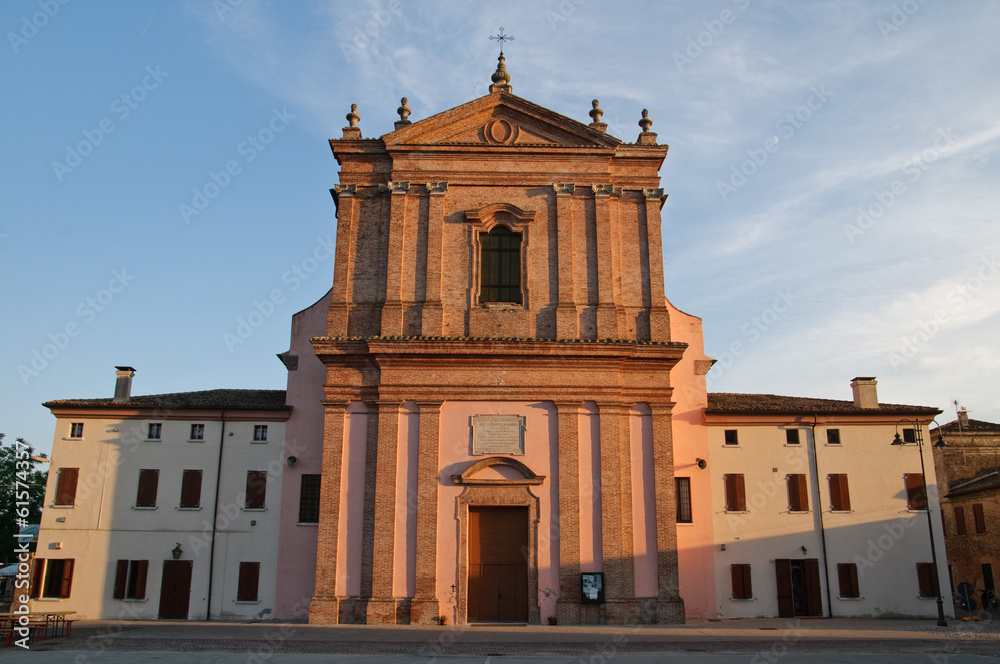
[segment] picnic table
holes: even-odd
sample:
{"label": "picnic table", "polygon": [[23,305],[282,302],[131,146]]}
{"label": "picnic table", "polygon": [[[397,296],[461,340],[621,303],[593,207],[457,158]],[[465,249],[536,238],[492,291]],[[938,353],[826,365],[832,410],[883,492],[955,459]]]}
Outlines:
{"label": "picnic table", "polygon": [[8,647],[12,644],[16,628],[27,627],[37,640],[71,635],[73,619],[67,617],[75,614],[75,611],[33,611],[26,613],[17,613],[11,612],[0,614],[0,633],[4,638],[4,644]]}

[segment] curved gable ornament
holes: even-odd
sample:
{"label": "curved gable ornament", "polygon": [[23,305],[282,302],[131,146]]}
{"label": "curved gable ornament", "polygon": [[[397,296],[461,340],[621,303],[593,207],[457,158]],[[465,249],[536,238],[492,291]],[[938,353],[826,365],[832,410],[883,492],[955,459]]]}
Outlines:
{"label": "curved gable ornament", "polygon": [[[496,485],[509,486],[540,485],[544,482],[545,476],[536,475],[532,470],[523,463],[515,459],[504,457],[488,457],[471,465],[459,475],[452,475],[453,483],[460,485]],[[484,469],[495,466],[504,466],[514,469],[523,476],[519,479],[476,479],[474,476]]]}
{"label": "curved gable ornament", "polygon": [[517,206],[509,203],[493,203],[474,210],[468,210],[464,213],[467,221],[476,224],[492,226],[497,215],[513,217],[515,227],[522,227],[533,221],[536,215],[535,210],[523,210]]}

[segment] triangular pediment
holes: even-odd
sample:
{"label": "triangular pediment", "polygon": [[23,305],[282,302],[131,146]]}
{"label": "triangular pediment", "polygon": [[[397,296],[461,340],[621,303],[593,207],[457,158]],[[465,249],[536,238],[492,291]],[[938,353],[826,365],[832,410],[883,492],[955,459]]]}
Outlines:
{"label": "triangular pediment", "polygon": [[622,142],[618,139],[596,130],[587,125],[549,110],[509,93],[494,93],[405,126],[381,137],[387,147],[398,146],[471,145],[516,147],[531,146],[614,148]]}

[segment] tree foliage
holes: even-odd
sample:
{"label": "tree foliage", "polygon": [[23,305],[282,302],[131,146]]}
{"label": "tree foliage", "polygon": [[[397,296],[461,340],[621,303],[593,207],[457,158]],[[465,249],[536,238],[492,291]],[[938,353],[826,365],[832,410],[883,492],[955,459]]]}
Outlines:
{"label": "tree foliage", "polygon": [[0,516],[0,561],[12,562],[13,552],[18,542],[16,536],[20,529],[19,524],[22,518],[26,524],[39,524],[44,497],[48,469],[40,470],[42,463],[30,458],[36,455],[32,447],[20,437],[10,444],[4,444],[5,434],[0,433]]}

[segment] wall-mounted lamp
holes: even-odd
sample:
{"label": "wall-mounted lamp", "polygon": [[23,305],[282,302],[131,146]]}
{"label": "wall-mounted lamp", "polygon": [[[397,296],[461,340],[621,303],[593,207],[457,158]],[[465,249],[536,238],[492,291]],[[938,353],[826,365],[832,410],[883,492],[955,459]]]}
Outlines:
{"label": "wall-mounted lamp", "polygon": [[727,547],[725,543],[722,543],[720,549],[722,551],[726,551],[727,549]]}
{"label": "wall-mounted lamp", "polygon": [[701,458],[697,458],[696,460],[696,464],[699,469],[705,469],[707,466],[707,462],[706,460]]}
{"label": "wall-mounted lamp", "polygon": [[293,456],[289,456],[286,461],[288,466],[290,467],[294,467],[296,465],[297,461],[297,457]]}
{"label": "wall-mounted lamp", "polygon": [[171,551],[173,559],[178,560],[183,553],[180,543],[177,543],[174,549]]}
{"label": "wall-mounted lamp", "polygon": [[801,551],[803,555],[807,554],[807,549],[805,545],[801,546]]}

